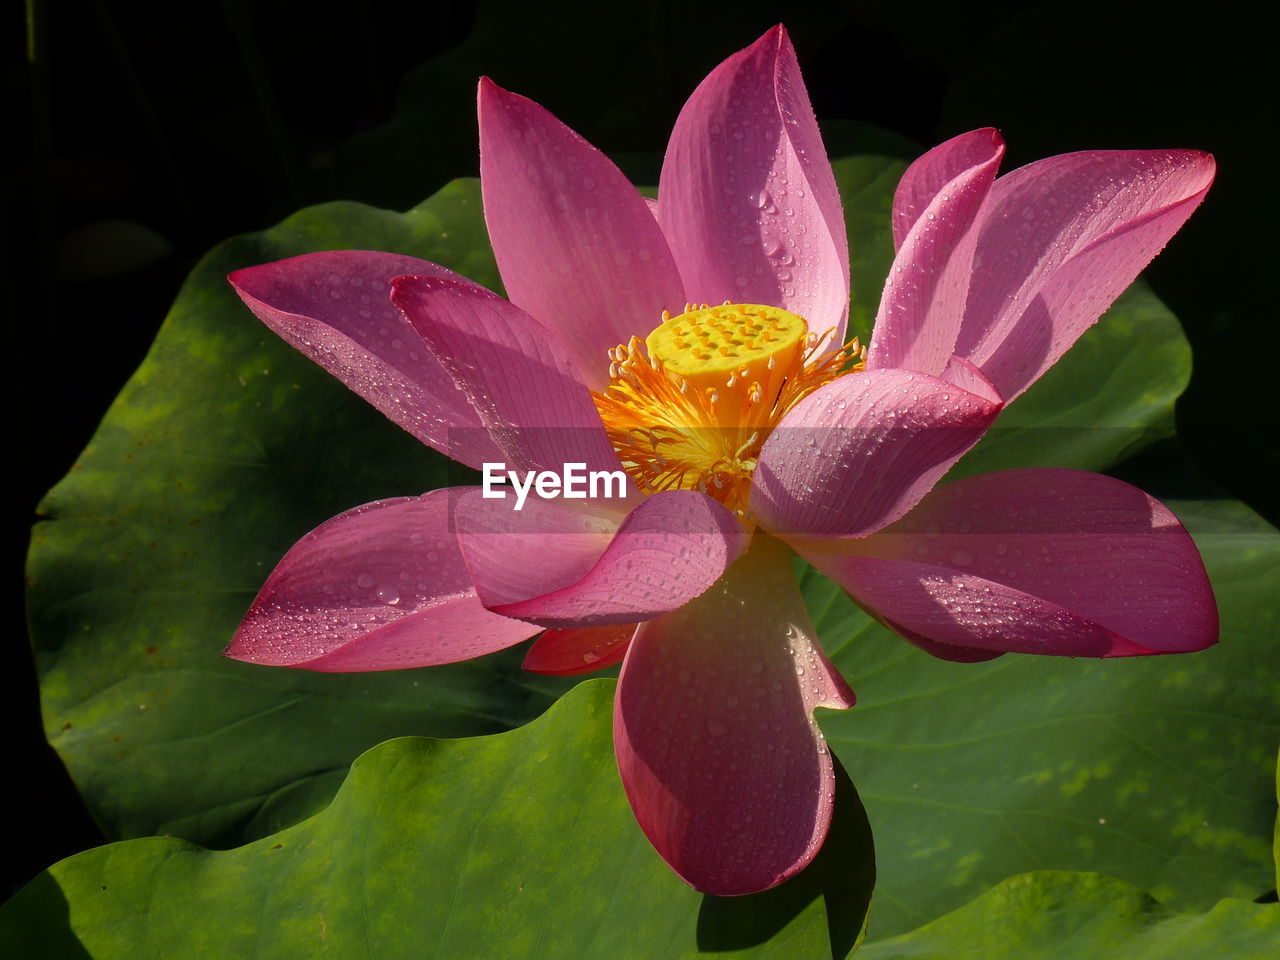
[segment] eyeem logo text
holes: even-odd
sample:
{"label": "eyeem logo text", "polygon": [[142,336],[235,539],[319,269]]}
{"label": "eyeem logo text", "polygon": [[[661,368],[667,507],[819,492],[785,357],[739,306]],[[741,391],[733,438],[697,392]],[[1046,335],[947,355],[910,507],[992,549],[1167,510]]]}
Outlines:
{"label": "eyeem logo text", "polygon": [[515,511],[521,510],[531,489],[542,499],[564,498],[571,499],[623,498],[626,494],[626,474],[622,471],[587,471],[585,462],[566,463],[562,473],[551,471],[525,471],[523,481],[518,471],[508,470],[505,463],[484,462],[483,467],[482,498],[505,499],[508,493],[500,486],[509,482],[516,494]]}

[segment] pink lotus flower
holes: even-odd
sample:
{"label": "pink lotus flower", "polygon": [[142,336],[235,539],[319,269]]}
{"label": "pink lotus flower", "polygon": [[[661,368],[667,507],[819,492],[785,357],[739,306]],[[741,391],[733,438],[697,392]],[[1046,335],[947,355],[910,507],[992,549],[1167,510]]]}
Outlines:
{"label": "pink lotus flower", "polygon": [[520,470],[627,470],[625,500],[530,498],[522,512],[472,486],[367,504],[332,519],[301,539],[268,578],[227,652],[240,660],[326,671],[398,670],[489,654],[542,632],[525,659],[527,668],[564,675],[623,661],[615,712],[615,752],[638,821],[663,858],[696,889],[722,895],[762,891],[801,870],[823,842],[830,818],[835,774],[812,708],[852,706],[853,694],[822,652],[789,567],[792,549],[840,583],[863,608],[907,640],[945,659],[976,661],[1011,652],[1103,657],[1200,650],[1216,641],[1217,609],[1193,541],[1167,508],[1130,485],[1101,475],[1062,469],[1017,469],[933,487],[1015,398],[1049,368],[1146,265],[1201,201],[1213,177],[1213,159],[1196,151],[1093,151],[1049,158],[995,179],[1004,146],[994,129],[973,131],[934,148],[908,168],[893,203],[896,256],[867,353],[843,339],[850,292],[846,235],[838,194],[788,36],[780,26],[720,65],[692,94],[672,132],[655,205],[643,199],[611,162],[539,106],[482,79],[478,95],[484,211],[508,301],[437,265],[384,252],[322,252],[235,272],[230,282],[260,319],[419,439],[471,467],[497,461]]}

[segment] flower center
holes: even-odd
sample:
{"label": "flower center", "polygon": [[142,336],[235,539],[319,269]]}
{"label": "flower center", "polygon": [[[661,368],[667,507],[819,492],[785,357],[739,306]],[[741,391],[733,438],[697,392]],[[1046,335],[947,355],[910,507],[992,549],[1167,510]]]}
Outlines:
{"label": "flower center", "polygon": [[642,490],[697,489],[717,499],[750,526],[746,511],[751,482],[761,447],[770,432],[795,404],[822,385],[862,367],[865,353],[855,337],[837,351],[821,352],[832,331],[814,335],[803,318],[774,306],[726,303],[718,306],[688,304],[678,317],[664,310],[662,322],[642,341],[637,337],[610,350],[610,383],[603,393],[593,396],[607,433],[624,467]]}
{"label": "flower center", "polygon": [[688,383],[691,387],[713,396],[719,420],[724,424],[736,414],[746,413],[753,405],[752,395],[776,396],[783,381],[805,348],[809,329],[803,319],[779,308],[742,304],[696,309],[664,321],[645,338],[649,358],[660,359],[666,370]]}

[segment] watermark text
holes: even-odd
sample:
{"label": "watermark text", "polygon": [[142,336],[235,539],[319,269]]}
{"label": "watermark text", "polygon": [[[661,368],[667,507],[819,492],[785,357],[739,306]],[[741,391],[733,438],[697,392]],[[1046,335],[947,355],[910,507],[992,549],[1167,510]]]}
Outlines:
{"label": "watermark text", "polygon": [[508,470],[505,463],[484,462],[482,466],[482,498],[506,499],[507,493],[503,486],[509,483],[515,492],[515,511],[521,511],[531,490],[541,499],[565,498],[572,499],[623,498],[627,493],[627,476],[622,470],[608,471],[588,471],[584,462],[565,463],[562,473],[550,470],[538,471],[524,471]]}

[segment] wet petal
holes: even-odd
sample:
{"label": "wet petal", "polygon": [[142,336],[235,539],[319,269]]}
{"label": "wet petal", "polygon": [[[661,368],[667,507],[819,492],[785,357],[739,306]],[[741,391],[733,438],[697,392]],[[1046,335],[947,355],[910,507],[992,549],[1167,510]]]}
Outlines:
{"label": "wet petal", "polygon": [[963,317],[978,233],[973,229],[1004,153],[1003,139],[990,127],[952,139],[919,158],[906,172],[895,196],[893,220],[897,253],[883,291],[867,358],[867,368],[905,368],[939,376],[951,358]]}
{"label": "wet petal", "polygon": [[833,346],[842,343],[849,296],[848,252],[844,220],[837,189],[789,37],[780,25],[717,67],[697,88],[680,113],[669,143],[660,180],[658,218],[674,252],[689,298],[701,302],[745,302],[780,306],[805,318],[816,332],[836,327]]}
{"label": "wet petal", "polygon": [[458,498],[453,519],[458,542],[481,600],[491,606],[520,602],[558,590],[585,577],[604,553],[626,515],[624,508],[608,503],[558,499],[541,499],[531,493],[518,511],[516,493],[495,486],[491,493],[506,492],[504,499],[484,495],[483,489],[472,488]]}
{"label": "wet petal", "polygon": [[820,650],[790,567],[790,553],[776,540],[759,534],[750,550],[713,588],[683,608],[639,627],[624,663],[615,704],[615,746],[623,784],[640,825],[657,850],[684,879],[699,891],[720,895],[748,894],[774,886],[806,866],[824,840],[831,816],[835,777],[829,751],[811,715],[814,706],[851,707],[854,695]]}
{"label": "wet petal", "polygon": [[634,187],[607,157],[533,101],[511,93],[484,78],[479,89],[482,191],[489,234],[506,291],[512,301],[559,335],[588,385],[598,390],[608,383],[608,350],[635,335],[642,336],[659,323],[663,308],[678,312],[686,299],[677,267],[656,220]]}
{"label": "wet petal", "polygon": [[982,212],[964,321],[955,352],[976,364],[1010,402],[1048,369],[1105,310],[1170,239],[1203,199],[1214,177],[1214,158],[1199,151],[1091,151],[1052,157],[1021,168],[995,181]]}
{"label": "wet petal", "polygon": [[892,213],[892,225],[895,251],[901,248],[911,230],[939,196],[958,178],[975,169],[984,167],[995,154],[1003,154],[1003,139],[995,128],[988,127],[961,134],[929,150],[914,161],[904,173],[895,191]]}
{"label": "wet petal", "polygon": [[582,674],[614,665],[623,659],[637,624],[616,624],[603,626],[547,630],[532,644],[522,664],[523,669],[533,672],[562,676]]}
{"label": "wet petal", "polygon": [[940,378],[899,370],[878,370],[847,374],[813,393],[789,412],[763,445],[749,503],[753,514],[765,528],[779,536],[863,536],[903,516],[982,435],[1002,408],[987,385],[984,397]]}
{"label": "wet petal", "polygon": [[345,512],[316,528],[292,547],[265,582],[225,654],[249,662],[326,671],[362,671],[400,669],[461,661],[507,647],[536,634],[537,627],[488,612],[476,597],[449,523],[450,490],[436,490],[419,497],[378,501]]}
{"label": "wet petal", "polygon": [[[460,542],[481,596],[494,611],[547,626],[563,628],[644,621],[681,606],[710,587],[745,548],[749,537],[732,515],[712,499],[695,491],[669,491],[644,498],[609,538],[571,526],[580,515],[571,507],[557,508],[548,500],[526,518],[511,510],[506,518],[496,515],[493,506],[479,505],[486,513],[474,527],[470,511],[476,500],[459,511]],[[541,551],[548,559],[538,560],[535,551]]]}
{"label": "wet petal", "polygon": [[1119,480],[1082,471],[1048,468],[1006,471],[969,478],[939,487],[904,519],[869,538],[800,545],[806,557],[883,620],[930,641],[978,650],[1102,657],[1195,651],[1217,642],[1218,621],[1212,589],[1193,541],[1171,511],[1142,491]]}
{"label": "wet petal", "polygon": [[246,304],[271,329],[381,411],[387,417],[425,443],[474,468],[497,453],[470,402],[390,300],[390,281],[397,275],[411,273],[464,280],[443,267],[411,257],[368,251],[331,251],[300,256],[233,272],[228,279]]}
{"label": "wet petal", "polygon": [[515,306],[476,285],[446,278],[405,276],[395,279],[391,298],[468,396],[493,440],[506,456],[493,458],[517,469],[563,471],[566,463],[582,463],[587,470],[620,470],[620,466],[586,387],[557,337]]}

